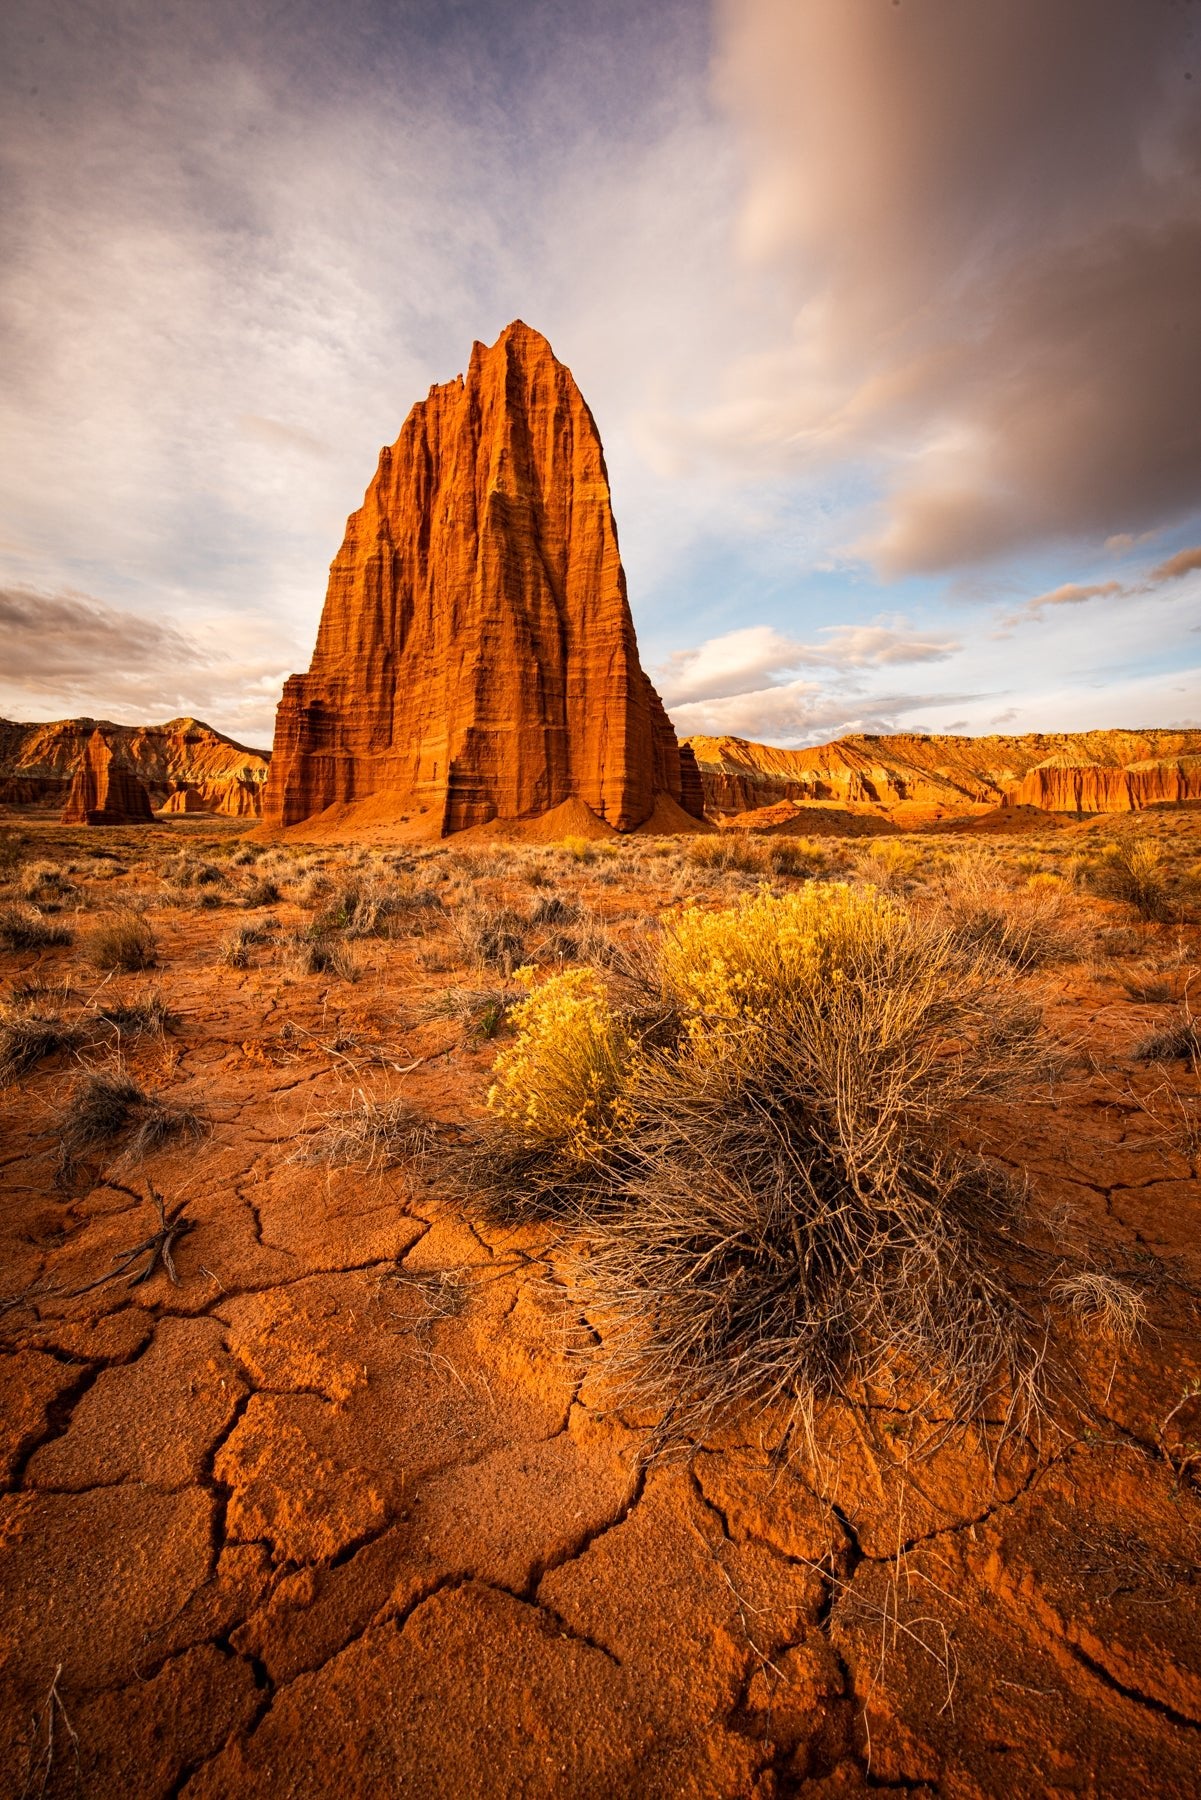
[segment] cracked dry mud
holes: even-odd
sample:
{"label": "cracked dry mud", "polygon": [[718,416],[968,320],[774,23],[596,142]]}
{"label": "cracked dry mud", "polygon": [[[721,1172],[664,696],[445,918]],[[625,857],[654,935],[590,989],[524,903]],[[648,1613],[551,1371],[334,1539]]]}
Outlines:
{"label": "cracked dry mud", "polygon": [[[1189,1795],[1201,1791],[1198,1493],[1164,1453],[1161,1424],[1200,1365],[1197,1169],[1143,1104],[1162,1077],[1131,1069],[1128,1048],[1154,1017],[1076,965],[1044,978],[1058,1031],[1090,1044],[1106,1067],[1013,1116],[1012,1151],[1048,1204],[1069,1199],[1121,1258],[1148,1272],[1149,1325],[1129,1352],[1090,1351],[1091,1425],[1003,1459],[963,1431],[922,1463],[905,1413],[882,1419],[883,1459],[846,1415],[824,1421],[825,1468],[770,1460],[770,1430],[751,1426],[648,1469],[638,1424],[613,1415],[582,1351],[588,1335],[562,1304],[566,1249],[550,1229],[497,1230],[439,1201],[418,1173],[318,1169],[290,1159],[319,1114],[367,1086],[453,1122],[479,1104],[492,1047],[461,1043],[447,1023],[410,1024],[412,992],[441,986],[404,939],[373,946],[360,982],[220,967],[213,951],[229,913],[156,913],[165,966],[153,977],[116,977],[122,992],[159,988],[182,1021],[165,1040],[132,1046],[127,1061],[144,1085],[207,1113],[212,1135],[130,1167],[99,1160],[69,1193],[56,1187],[54,1134],[72,1071],[49,1062],[0,1094],[4,1194],[3,1525],[0,1534],[0,1783],[3,1793],[143,1797],[459,1795],[851,1796],[871,1793]],[[146,1180],[195,1223],[176,1248],[177,1287],[161,1267],[140,1287],[116,1282],[67,1299],[155,1228]],[[8,980],[84,978],[78,949],[5,956]],[[382,1045],[410,1074],[355,1062],[363,1045]]]}

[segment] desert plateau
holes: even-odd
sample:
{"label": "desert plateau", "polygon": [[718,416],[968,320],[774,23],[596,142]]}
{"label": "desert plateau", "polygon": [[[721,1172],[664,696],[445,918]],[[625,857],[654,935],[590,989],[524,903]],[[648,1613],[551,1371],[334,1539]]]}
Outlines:
{"label": "desert plateau", "polygon": [[1201,1800],[1201,429],[1198,425],[1198,8],[1161,0],[613,0],[610,6],[380,0],[170,9],[19,0],[0,22],[0,344],[0,1028],[0,1800]]}

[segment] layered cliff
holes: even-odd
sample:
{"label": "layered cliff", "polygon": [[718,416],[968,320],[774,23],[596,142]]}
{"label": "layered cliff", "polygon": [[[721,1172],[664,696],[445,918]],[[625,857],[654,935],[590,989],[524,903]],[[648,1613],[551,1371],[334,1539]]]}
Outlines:
{"label": "layered cliff", "polygon": [[91,735],[75,768],[61,818],[63,823],[93,826],[118,826],[153,822],[153,811],[149,794],[124,755],[107,741],[98,727]]}
{"label": "layered cliff", "polygon": [[310,670],[288,679],[279,709],[263,822],[276,827],[294,826],[332,807],[339,825],[352,830],[354,808],[377,825],[413,821],[440,835],[492,821],[531,819],[576,799],[617,830],[631,830],[650,818],[658,799],[700,806],[694,778],[685,797],[676,734],[638,659],[599,434],[575,380],[539,333],[515,321],[490,348],[475,344],[467,374],[432,390],[411,411],[394,446],[386,449],[334,562]]}
{"label": "layered cliff", "polygon": [[180,718],[158,726],[127,726],[88,717],[48,723],[26,724],[0,719],[0,803],[55,808],[64,806],[74,772],[94,731],[99,729],[110,746],[127,761],[158,807],[177,794],[190,793],[189,811],[198,806],[206,811],[244,817],[257,816],[270,758],[268,752],[246,748],[194,718]]}
{"label": "layered cliff", "polygon": [[1201,800],[1201,730],[1151,730],[971,737],[900,734],[889,736],[854,735],[802,751],[780,749],[733,737],[693,737],[684,743],[696,756],[708,811],[729,816],[788,801],[891,807],[907,802],[950,812],[977,805],[1033,805],[1052,812],[1127,812],[1162,803]]}

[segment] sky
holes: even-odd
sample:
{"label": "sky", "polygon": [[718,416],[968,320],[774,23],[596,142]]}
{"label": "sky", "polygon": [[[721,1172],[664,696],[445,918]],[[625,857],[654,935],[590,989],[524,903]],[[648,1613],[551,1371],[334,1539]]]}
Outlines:
{"label": "sky", "polygon": [[131,723],[195,714],[245,742],[269,744],[282,679],[308,665],[330,563],[346,522],[412,404],[517,316],[543,331],[574,373],[600,425],[640,650],[681,734],[724,732],[792,746],[853,731],[1007,732],[1201,724],[1201,0],[378,0],[7,0],[0,41],[0,713],[27,720],[89,714]]}

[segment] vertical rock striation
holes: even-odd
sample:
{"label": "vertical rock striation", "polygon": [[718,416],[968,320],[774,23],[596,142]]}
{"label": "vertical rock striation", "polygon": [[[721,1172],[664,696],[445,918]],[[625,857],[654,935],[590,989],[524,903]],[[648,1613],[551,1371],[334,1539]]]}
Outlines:
{"label": "vertical rock striation", "polygon": [[265,825],[281,827],[370,799],[375,822],[418,817],[440,835],[490,821],[534,818],[573,798],[621,831],[648,819],[659,796],[700,807],[695,778],[684,793],[676,734],[639,661],[599,435],[574,379],[539,333],[515,321],[490,348],[475,344],[467,375],[435,388],[411,412],[394,447],[381,451],[378,469],[334,562],[311,668],[284,685],[263,812]]}
{"label": "vertical rock striation", "polygon": [[75,770],[61,822],[94,826],[148,823],[154,821],[149,793],[127,760],[111,748],[101,731],[95,729]]}

